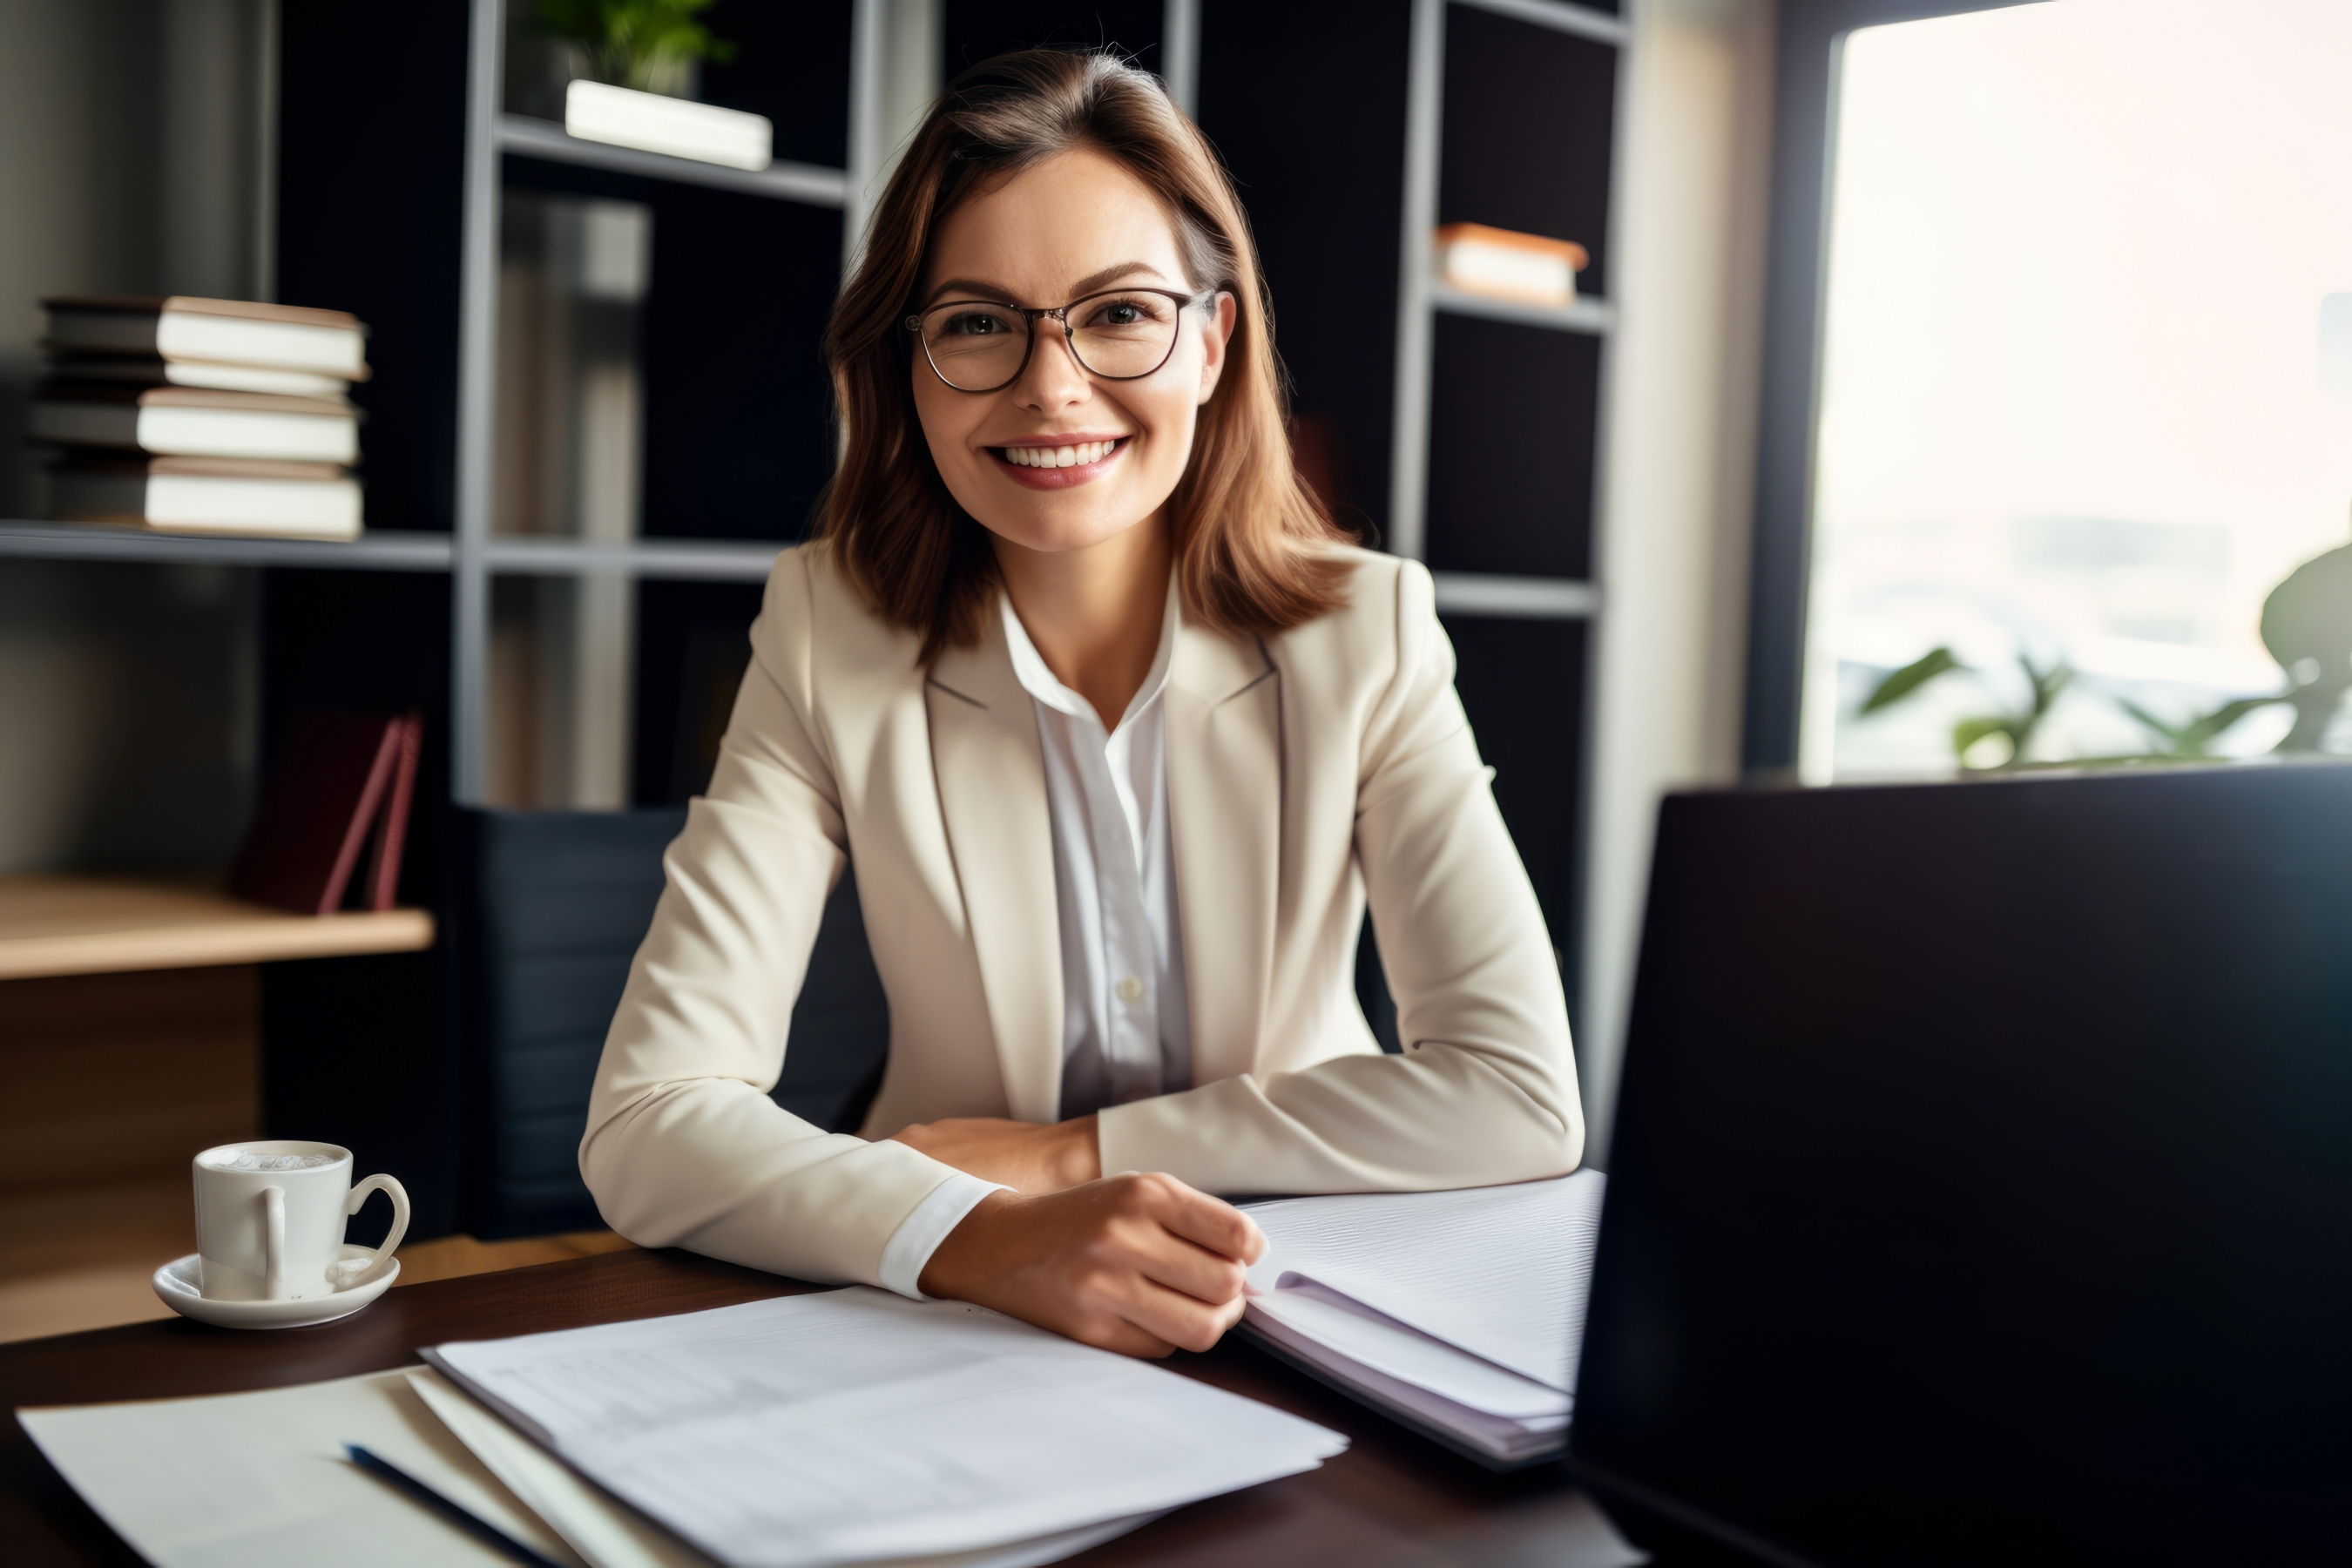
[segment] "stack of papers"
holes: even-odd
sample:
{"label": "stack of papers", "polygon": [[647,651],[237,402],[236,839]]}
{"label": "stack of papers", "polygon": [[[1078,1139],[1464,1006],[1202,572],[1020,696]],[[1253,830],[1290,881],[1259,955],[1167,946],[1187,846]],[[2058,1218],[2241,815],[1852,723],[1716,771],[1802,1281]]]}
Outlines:
{"label": "stack of papers", "polygon": [[450,1344],[425,1352],[435,1367],[249,1394],[18,1413],[55,1466],[132,1546],[159,1565],[340,1564],[501,1562],[495,1552],[345,1461],[343,1445],[355,1442],[565,1568],[685,1568],[714,1563],[776,1568],[857,1563],[1017,1568],[1057,1560],[1190,1501],[1314,1468],[1346,1447],[1342,1436],[1207,1385],[959,1302],[920,1303],[859,1287],[679,1316],[498,1341]]}
{"label": "stack of papers", "polygon": [[1564,1446],[1605,1182],[1601,1173],[1586,1171],[1551,1181],[1444,1192],[1286,1199],[1244,1205],[1268,1237],[1267,1252],[1251,1270],[1245,1329],[1344,1390],[1485,1461],[1516,1464],[1551,1455]]}

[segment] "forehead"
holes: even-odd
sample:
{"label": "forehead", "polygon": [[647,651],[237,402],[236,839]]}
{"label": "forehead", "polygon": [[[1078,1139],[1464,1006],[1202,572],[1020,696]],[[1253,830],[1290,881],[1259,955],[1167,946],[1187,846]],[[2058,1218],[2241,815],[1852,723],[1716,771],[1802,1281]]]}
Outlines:
{"label": "forehead", "polygon": [[935,237],[923,283],[926,291],[942,279],[965,279],[995,284],[1027,304],[1061,304],[1066,289],[1108,268],[1129,262],[1143,262],[1174,287],[1185,286],[1181,249],[1171,218],[1155,194],[1120,163],[1093,150],[1075,150],[1051,158],[982,188],[953,211]]}

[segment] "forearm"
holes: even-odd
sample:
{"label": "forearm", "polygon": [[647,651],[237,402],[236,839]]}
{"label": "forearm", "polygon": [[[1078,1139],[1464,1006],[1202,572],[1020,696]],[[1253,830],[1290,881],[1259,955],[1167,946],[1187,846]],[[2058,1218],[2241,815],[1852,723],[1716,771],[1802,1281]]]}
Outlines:
{"label": "forearm", "polygon": [[1427,1190],[1507,1183],[1558,1175],[1575,1168],[1582,1151],[1583,1125],[1570,1068],[1565,1081],[1541,1059],[1425,1043],[1401,1056],[1350,1056],[1262,1081],[1245,1074],[1190,1091],[1109,1109],[1100,1115],[1099,1146],[1104,1171],[1162,1170],[1208,1193],[1255,1194]]}
{"label": "forearm", "polygon": [[582,1172],[605,1218],[619,1233],[646,1246],[677,1245],[732,1262],[814,1281],[880,1283],[882,1252],[899,1225],[952,1171],[907,1145],[823,1133],[740,1080],[705,1079],[663,1086],[602,1118],[582,1145]]}

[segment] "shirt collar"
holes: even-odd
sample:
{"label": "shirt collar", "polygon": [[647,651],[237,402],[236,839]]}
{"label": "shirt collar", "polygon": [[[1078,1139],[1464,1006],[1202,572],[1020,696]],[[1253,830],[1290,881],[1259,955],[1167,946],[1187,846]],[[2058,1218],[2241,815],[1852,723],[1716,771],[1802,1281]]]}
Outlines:
{"label": "shirt collar", "polygon": [[[1011,660],[1017,680],[1036,700],[1067,715],[1100,720],[1090,703],[1059,681],[1039,654],[1012,605],[1009,594],[1001,593],[999,600]],[[1180,616],[1178,585],[1171,573],[1155,660],[1113,733],[1149,708],[1166,686],[1173,658]]]}

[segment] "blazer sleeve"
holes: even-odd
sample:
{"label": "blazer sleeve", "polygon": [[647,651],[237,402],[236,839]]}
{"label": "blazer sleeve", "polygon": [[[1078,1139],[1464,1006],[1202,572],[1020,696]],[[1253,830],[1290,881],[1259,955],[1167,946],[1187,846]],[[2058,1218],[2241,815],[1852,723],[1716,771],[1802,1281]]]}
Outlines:
{"label": "blazer sleeve", "polygon": [[1365,712],[1353,839],[1389,983],[1397,1004],[1401,1056],[1348,1055],[1262,1080],[1248,1073],[1178,1094],[1104,1110],[1099,1124],[1105,1170],[1159,1169],[1211,1192],[1265,1194],[1441,1189],[1563,1175],[1580,1161],[1585,1131],[1559,969],[1536,896],[1500,814],[1454,685],[1454,657],[1436,616],[1432,578],[1418,563],[1402,563],[1396,574],[1396,662],[1392,678]]}
{"label": "blazer sleeve", "polygon": [[879,1283],[881,1252],[898,1226],[952,1170],[905,1145],[823,1131],[768,1098],[782,1071],[789,1026],[827,895],[846,863],[845,823],[837,790],[814,721],[810,648],[813,611],[806,564],[793,550],[781,558],[752,634],[753,653],[707,795],[691,803],[686,828],[666,854],[667,886],[633,966],[601,1058],[580,1153],[581,1172],[608,1224],[640,1246],[674,1246],[811,1281]]}

